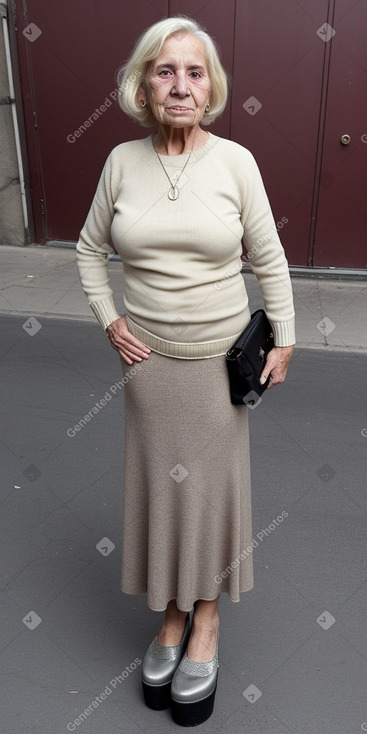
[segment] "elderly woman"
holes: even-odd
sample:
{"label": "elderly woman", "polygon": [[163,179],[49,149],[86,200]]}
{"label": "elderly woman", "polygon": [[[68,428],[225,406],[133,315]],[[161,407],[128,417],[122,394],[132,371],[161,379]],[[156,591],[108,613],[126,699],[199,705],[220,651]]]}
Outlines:
{"label": "elderly woman", "polygon": [[[160,20],[142,34],[125,66],[119,71],[120,107],[133,119],[156,130],[146,138],[119,144],[109,154],[77,246],[77,259],[82,284],[93,312],[120,356],[124,376],[125,418],[121,590],[130,594],[146,593],[150,609],[165,612],[162,626],[144,656],[142,674],[145,703],[154,710],[171,706],[174,720],[184,726],[198,725],[212,714],[218,674],[218,601],[222,591],[234,602],[240,601],[240,593],[253,588],[252,546],[248,406],[231,404],[225,354],[250,321],[248,298],[241,270],[241,255],[247,252],[262,292],[265,308],[273,329],[276,346],[269,352],[262,379],[271,374],[270,388],[284,380],[295,341],[293,300],[288,268],[256,161],[245,147],[204,130],[223,111],[227,98],[227,78],[213,40],[196,22],[183,16]],[[117,313],[108,279],[107,257],[112,248],[121,256],[126,280],[124,315]]]}

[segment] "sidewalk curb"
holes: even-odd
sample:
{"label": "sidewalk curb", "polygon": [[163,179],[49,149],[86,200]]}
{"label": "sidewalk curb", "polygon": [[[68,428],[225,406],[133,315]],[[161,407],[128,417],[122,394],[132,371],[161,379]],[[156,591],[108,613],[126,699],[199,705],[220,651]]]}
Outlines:
{"label": "sidewalk curb", "polygon": [[[7,316],[15,318],[24,318],[27,320],[30,316],[34,316],[35,318],[61,321],[82,322],[96,327],[102,331],[101,327],[93,315],[93,317],[88,317],[61,314],[47,314],[35,311],[30,314],[29,312],[11,311],[5,311],[0,309],[0,316]],[[367,347],[346,346],[342,346],[302,342],[297,342],[295,345],[295,349],[322,351],[353,354],[367,354]]]}

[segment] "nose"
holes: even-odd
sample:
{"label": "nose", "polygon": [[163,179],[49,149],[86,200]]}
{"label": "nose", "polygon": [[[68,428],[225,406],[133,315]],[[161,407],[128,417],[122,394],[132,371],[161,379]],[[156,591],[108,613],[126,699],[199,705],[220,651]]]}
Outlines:
{"label": "nose", "polygon": [[180,97],[187,96],[189,92],[188,86],[185,74],[186,73],[182,72],[176,71],[174,83],[172,89],[172,93],[177,95]]}

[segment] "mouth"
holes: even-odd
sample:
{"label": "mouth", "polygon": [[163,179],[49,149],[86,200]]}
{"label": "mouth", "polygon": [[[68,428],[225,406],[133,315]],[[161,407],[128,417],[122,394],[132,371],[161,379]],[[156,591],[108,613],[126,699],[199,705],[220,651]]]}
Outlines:
{"label": "mouth", "polygon": [[175,105],[176,106],[171,106],[167,108],[168,110],[175,111],[184,112],[188,111],[192,111],[192,108],[187,107],[183,106],[179,106]]}

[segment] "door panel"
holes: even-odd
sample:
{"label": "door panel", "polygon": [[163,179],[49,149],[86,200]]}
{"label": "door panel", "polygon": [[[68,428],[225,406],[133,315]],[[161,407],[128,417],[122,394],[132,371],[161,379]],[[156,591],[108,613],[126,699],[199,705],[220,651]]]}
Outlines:
{"label": "door panel", "polygon": [[[137,38],[146,27],[168,14],[168,1],[162,0],[154,4],[149,0],[139,0],[139,12],[132,13],[130,3],[122,2],[110,4],[52,0],[27,0],[24,15],[18,2],[18,46],[21,67],[29,72],[22,79],[35,218],[36,241],[42,243],[49,239],[76,240],[90,205],[102,166],[112,147],[124,141],[147,136],[151,130],[135,125],[118,107],[111,95],[116,87],[115,74],[130,52]],[[22,33],[31,21],[42,32],[33,42]],[[77,137],[75,133],[86,120],[91,124]],[[44,202],[44,216],[41,210],[41,198]],[[107,98],[108,102],[103,112],[101,108]]]}
{"label": "door panel", "polygon": [[[259,164],[269,196],[276,222],[286,217],[288,222],[280,234],[289,262],[294,265],[305,265],[308,261],[309,242],[322,86],[322,75],[325,45],[316,34],[316,30],[327,16],[328,0],[320,0],[307,11],[292,0],[264,0],[260,3],[243,0],[237,3],[232,110],[232,138],[251,150]],[[255,106],[261,104],[257,112],[249,102],[250,114],[242,105],[252,97],[256,98]]]}
{"label": "door panel", "polygon": [[[367,24],[367,8],[363,0],[336,0],[336,10],[333,26],[337,32],[332,40],[331,58],[321,173],[313,264],[317,266],[330,266],[352,268],[367,268],[367,66],[366,28]],[[342,134],[350,134],[351,141],[347,146],[341,143]]]}
{"label": "door panel", "polygon": [[[364,38],[367,16],[366,0],[242,0],[188,0],[162,0],[139,0],[135,7],[126,2],[99,3],[82,0],[19,0],[16,4],[18,26],[17,41],[36,235],[35,240],[40,243],[53,239],[76,241],[88,210],[104,160],[115,145],[126,140],[145,137],[151,131],[134,123],[117,107],[115,75],[143,29],[165,16],[184,13],[200,21],[220,45],[223,64],[232,76],[231,95],[223,116],[209,128],[216,134],[236,141],[250,149],[259,163],[276,221],[289,220],[279,231],[290,264],[367,268],[367,225],[365,201],[367,186],[367,53]],[[327,42],[317,32],[327,20],[337,33]],[[38,28],[36,39],[22,32],[31,22]],[[343,133],[351,135],[351,143],[344,147],[339,140]]]}

